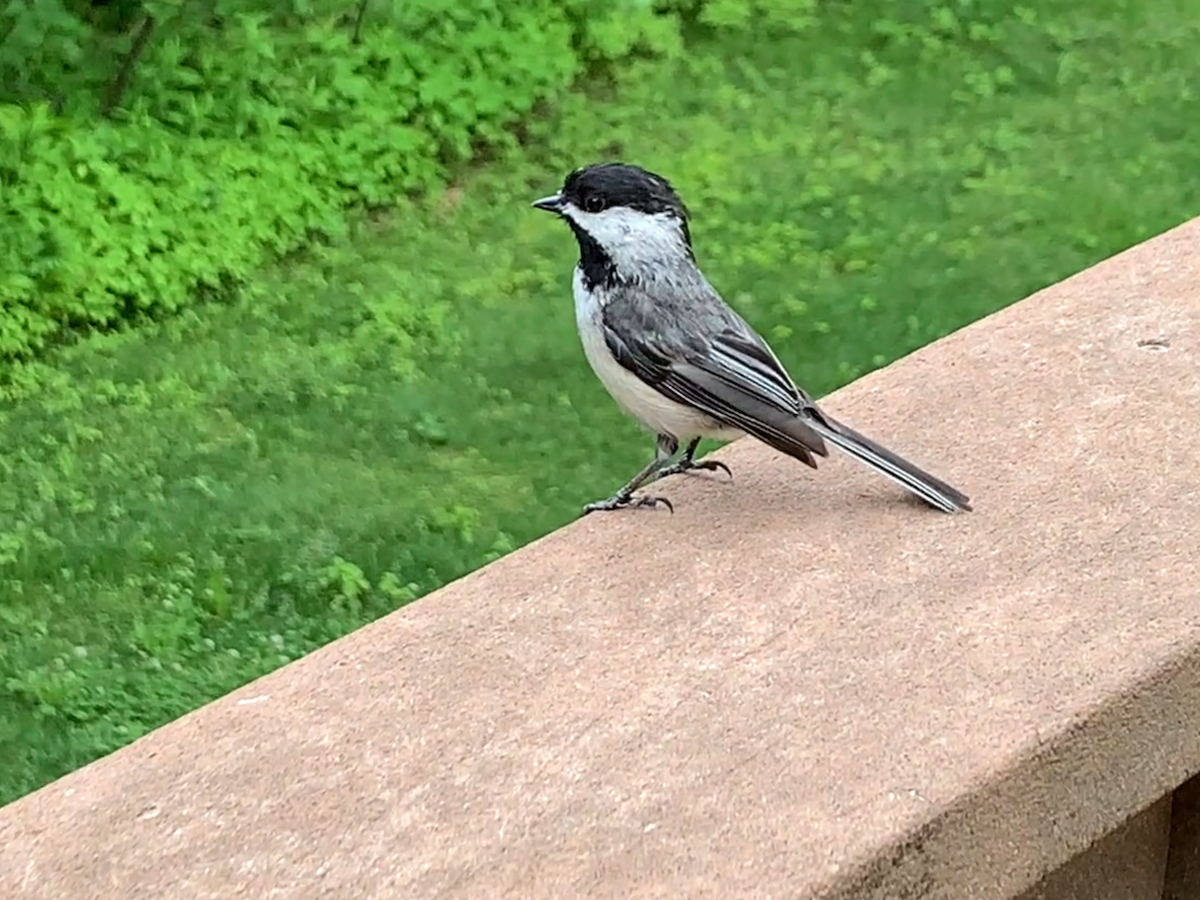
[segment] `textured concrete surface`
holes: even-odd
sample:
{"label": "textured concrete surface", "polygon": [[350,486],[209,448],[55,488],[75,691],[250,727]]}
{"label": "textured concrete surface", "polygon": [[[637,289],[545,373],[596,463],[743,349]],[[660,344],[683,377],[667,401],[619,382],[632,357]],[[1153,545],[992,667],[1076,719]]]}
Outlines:
{"label": "textured concrete surface", "polygon": [[1200,233],[1197,220],[931,346],[827,399],[829,410],[967,490],[977,512],[954,518],[927,511],[843,457],[814,472],[746,440],[721,452],[736,481],[678,477],[665,486],[678,511],[591,516],[0,811],[0,897],[16,898],[585,898],[1001,898],[1019,894],[1200,769]]}
{"label": "textured concrete surface", "polygon": [[1066,863],[1043,878],[1035,887],[1020,895],[1019,900],[1162,900],[1171,822],[1172,798],[1167,795]]}
{"label": "textured concrete surface", "polygon": [[1170,845],[1163,900],[1200,900],[1200,777],[1194,777],[1175,792],[1172,810]]}

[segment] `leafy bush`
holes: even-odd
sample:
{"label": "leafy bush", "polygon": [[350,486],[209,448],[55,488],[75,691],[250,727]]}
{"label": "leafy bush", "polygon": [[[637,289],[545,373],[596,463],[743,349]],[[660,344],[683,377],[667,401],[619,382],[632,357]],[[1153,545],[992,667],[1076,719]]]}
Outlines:
{"label": "leafy bush", "polygon": [[412,0],[354,7],[322,0],[216,0],[205,17],[180,0],[121,6],[98,21],[88,5],[75,10],[59,0],[35,0],[0,12],[0,82],[8,92],[0,109],[0,179],[5,213],[0,222],[0,358],[27,354],[67,328],[109,326],[121,320],[176,311],[196,297],[224,293],[269,259],[341,231],[348,205],[381,205],[444,182],[449,166],[472,158],[477,148],[510,142],[512,125],[567,89],[584,69],[643,51],[663,54],[678,47],[678,18],[626,0],[523,0],[519,2]]}

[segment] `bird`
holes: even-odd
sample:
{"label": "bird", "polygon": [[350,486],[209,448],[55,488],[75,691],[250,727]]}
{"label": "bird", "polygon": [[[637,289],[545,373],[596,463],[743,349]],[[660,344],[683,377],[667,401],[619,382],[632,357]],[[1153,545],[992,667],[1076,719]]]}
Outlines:
{"label": "bird", "polygon": [[576,323],[584,354],[594,373],[621,410],[655,435],[655,458],[611,496],[585,505],[582,513],[634,508],[674,507],[666,497],[637,491],[658,479],[674,474],[702,471],[732,473],[723,462],[694,459],[701,438],[729,440],[748,435],[815,469],[830,444],[911,492],[934,509],[953,514],[973,509],[967,495],[825,413],[806,392],[796,385],[770,346],[720,295],[698,268],[689,228],[690,213],[669,180],[640,166],[619,162],[600,162],[579,167],[567,175],[558,192],[534,201],[531,207],[556,215],[571,228],[580,250],[572,281]]}

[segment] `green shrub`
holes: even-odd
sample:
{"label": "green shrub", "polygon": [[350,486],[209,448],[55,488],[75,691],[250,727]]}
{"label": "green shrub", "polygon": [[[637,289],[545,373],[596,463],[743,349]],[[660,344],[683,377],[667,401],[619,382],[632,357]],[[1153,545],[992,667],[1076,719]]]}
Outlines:
{"label": "green shrub", "polygon": [[7,92],[0,107],[0,187],[5,213],[0,222],[0,358],[24,355],[71,328],[109,327],[123,320],[176,311],[196,297],[224,293],[270,259],[342,230],[346,207],[383,205],[444,182],[450,167],[472,158],[477,149],[509,142],[514,124],[568,89],[583,70],[640,52],[670,53],[679,43],[677,17],[628,0],[525,0],[521,2],[417,0],[353,7],[321,0],[268,5],[259,0],[225,0],[203,18],[178,0],[126,7],[98,22],[88,21],[58,0],[10,5],[0,16],[0,82]]}

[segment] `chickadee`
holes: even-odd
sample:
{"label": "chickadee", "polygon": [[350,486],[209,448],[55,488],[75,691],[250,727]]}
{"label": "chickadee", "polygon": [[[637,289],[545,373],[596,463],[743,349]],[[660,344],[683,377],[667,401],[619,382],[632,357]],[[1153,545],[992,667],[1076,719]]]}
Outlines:
{"label": "chickadee", "polygon": [[[796,386],[764,339],[723,301],[695,264],[685,206],[666,179],[633,165],[603,162],[570,172],[559,192],[531,204],[564,219],[577,239],[581,255],[572,279],[578,332],[591,368],[621,408],[657,435],[655,458],[611,497],[587,505],[583,512],[672,504],[663,497],[633,494],[641,486],[668,475],[697,470],[729,470],[722,462],[693,460],[700,438],[732,439],[747,434],[816,469],[815,455],[828,456],[826,441],[892,480],[942,512],[970,511],[969,497],[822,412],[805,392]],[[683,443],[683,454],[671,462]]]}

